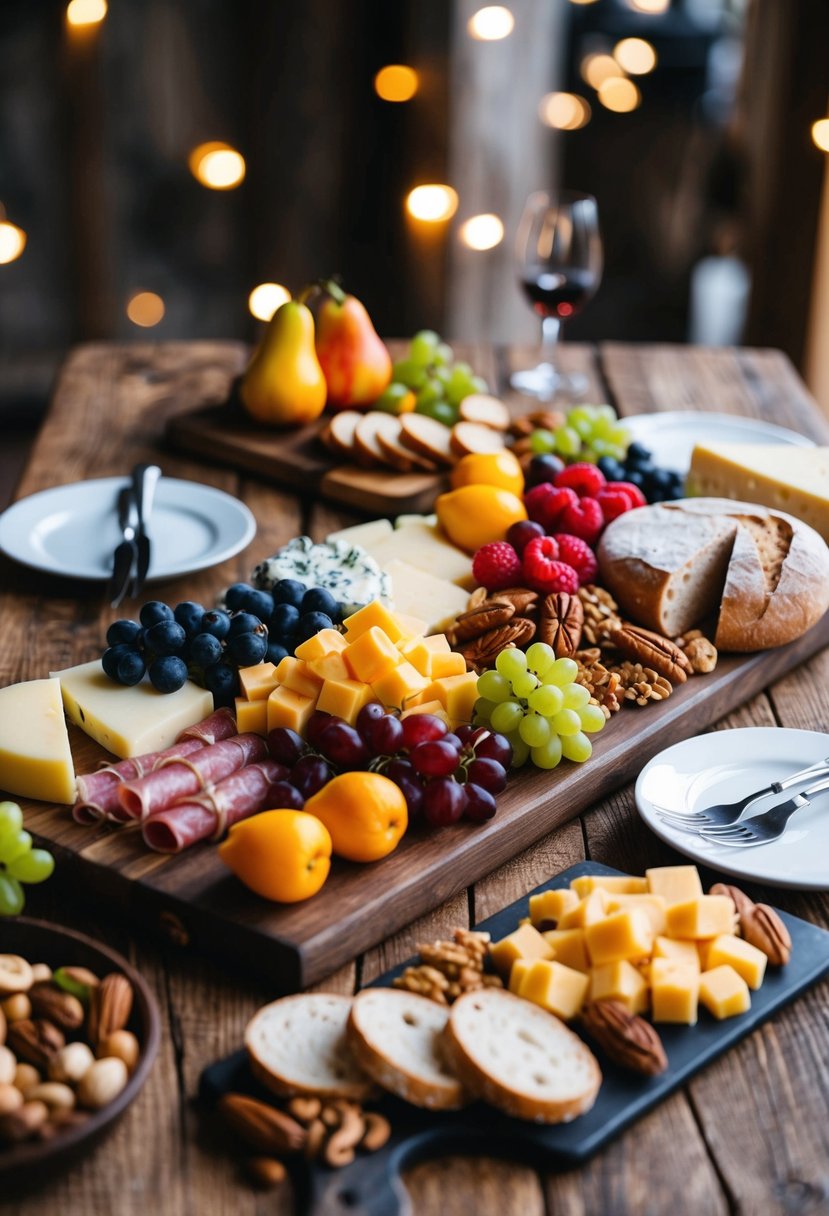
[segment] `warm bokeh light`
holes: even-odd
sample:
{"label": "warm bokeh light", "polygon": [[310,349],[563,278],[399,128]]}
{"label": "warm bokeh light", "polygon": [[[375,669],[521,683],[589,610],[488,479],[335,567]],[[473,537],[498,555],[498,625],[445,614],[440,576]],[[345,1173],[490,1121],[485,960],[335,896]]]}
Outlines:
{"label": "warm bokeh light", "polygon": [[66,19],[68,24],[72,26],[81,26],[94,25],[103,21],[106,16],[108,9],[107,0],[71,0],[66,9]]}
{"label": "warm bokeh light", "polygon": [[811,130],[812,139],[815,145],[822,151],[829,152],[829,118],[824,118],[813,123]]}
{"label": "warm bokeh light", "polygon": [[271,282],[267,282],[258,285],[251,292],[248,299],[249,310],[254,317],[263,321],[269,321],[280,306],[291,299],[291,294],[284,286]]}
{"label": "warm bokeh light", "polygon": [[635,110],[641,102],[641,95],[637,86],[631,81],[624,77],[617,76],[605,80],[598,90],[599,102],[609,110],[619,113],[625,113]]}
{"label": "warm bokeh light", "polygon": [[27,238],[25,232],[14,224],[3,220],[0,224],[0,264],[7,264],[17,259],[24,250]]}
{"label": "warm bokeh light", "polygon": [[460,241],[472,250],[483,251],[494,248],[503,240],[504,232],[504,226],[502,221],[496,214],[484,213],[469,218],[459,227],[458,234]]}
{"label": "warm bokeh light", "polygon": [[399,103],[408,101],[416,94],[419,82],[417,72],[409,66],[396,64],[386,66],[379,70],[375,77],[374,82],[375,91],[380,98],[385,101]]}
{"label": "warm bokeh light", "polygon": [[629,7],[638,12],[654,15],[662,14],[668,10],[672,0],[628,0]]}
{"label": "warm bokeh light", "polygon": [[492,5],[480,9],[470,17],[467,27],[470,36],[478,40],[493,41],[504,39],[510,35],[514,27],[514,18],[512,13],[507,7],[499,5]]}
{"label": "warm bokeh light", "polygon": [[220,141],[210,141],[194,148],[188,158],[189,168],[198,181],[207,188],[218,190],[228,190],[239,186],[244,179],[246,171],[246,165],[243,156],[231,146]]}
{"label": "warm bokeh light", "polygon": [[571,3],[577,5],[586,5],[591,4],[596,2],[596,0],[570,0]]}
{"label": "warm bokeh light", "polygon": [[443,184],[420,185],[411,190],[406,199],[406,207],[410,215],[419,220],[427,222],[442,222],[450,219],[457,209],[458,197],[455,189]]}
{"label": "warm bokeh light", "polygon": [[539,116],[544,123],[553,128],[567,131],[576,130],[586,125],[591,116],[591,108],[585,99],[577,95],[564,92],[554,92],[544,96],[539,105]]}
{"label": "warm bokeh light", "polygon": [[126,310],[128,318],[132,323],[141,327],[153,327],[161,321],[165,313],[165,307],[162,299],[157,293],[144,291],[132,296],[128,302]]}
{"label": "warm bokeh light", "polygon": [[619,66],[614,58],[610,54],[595,53],[585,56],[581,63],[580,70],[583,79],[593,88],[598,90],[605,80],[619,76]]}
{"label": "warm bokeh light", "polygon": [[657,57],[654,47],[644,39],[632,37],[620,40],[614,48],[613,54],[618,65],[627,72],[634,75],[642,75],[651,72],[656,65]]}

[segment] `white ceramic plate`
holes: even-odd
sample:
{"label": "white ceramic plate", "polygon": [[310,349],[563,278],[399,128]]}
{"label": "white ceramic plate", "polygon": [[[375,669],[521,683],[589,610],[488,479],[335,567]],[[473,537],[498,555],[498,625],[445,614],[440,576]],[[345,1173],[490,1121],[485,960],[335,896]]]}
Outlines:
{"label": "white ceramic plate", "polygon": [[815,446],[812,440],[794,431],[757,419],[735,415],[690,411],[671,411],[671,412],[636,415],[622,419],[632,439],[645,445],[653,453],[656,465],[685,474],[688,470],[694,445],[702,439],[711,443],[784,444],[805,447]]}
{"label": "white ceramic plate", "polygon": [[[700,837],[675,828],[657,814],[657,807],[680,813],[697,811],[715,803],[729,803],[829,756],[829,734],[785,728],[746,728],[712,732],[680,742],[654,757],[641,772],[635,786],[636,805],[644,821],[663,841],[701,864],[733,876],[791,889],[829,889],[829,794],[822,794],[792,817],[782,838],[752,848],[735,848],[715,844]],[[749,809],[748,818],[792,796],[803,786],[796,786],[778,795],[767,796]]]}
{"label": "white ceramic plate", "polygon": [[[0,550],[25,565],[56,574],[80,579],[101,580],[110,577],[113,551],[121,538],[116,509],[117,494],[127,482],[126,478],[115,477],[74,483],[41,491],[16,502],[0,516]],[[244,548],[256,534],[256,521],[247,507],[237,499],[215,488],[184,480],[162,477],[158,484],[148,530],[152,544],[148,580],[161,580],[205,569],[226,560]]]}

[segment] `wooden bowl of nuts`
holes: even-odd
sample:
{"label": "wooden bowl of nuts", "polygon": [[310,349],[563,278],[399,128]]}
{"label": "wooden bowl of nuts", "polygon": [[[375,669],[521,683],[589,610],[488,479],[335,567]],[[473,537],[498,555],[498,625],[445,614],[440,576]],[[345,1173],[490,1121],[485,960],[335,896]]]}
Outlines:
{"label": "wooden bowl of nuts", "polygon": [[3,926],[0,952],[0,1190],[13,1182],[28,1185],[56,1167],[68,1165],[115,1123],[145,1083],[160,1045],[161,1021],[158,1006],[147,984],[121,955],[84,935],[22,916]]}

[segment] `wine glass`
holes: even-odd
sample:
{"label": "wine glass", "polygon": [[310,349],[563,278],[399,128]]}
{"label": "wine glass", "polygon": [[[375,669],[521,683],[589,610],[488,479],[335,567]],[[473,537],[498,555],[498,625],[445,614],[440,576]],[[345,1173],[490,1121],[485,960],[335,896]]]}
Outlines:
{"label": "wine glass", "polygon": [[563,322],[578,314],[598,288],[602,273],[603,257],[596,199],[587,194],[568,191],[539,191],[529,195],[520,221],[516,246],[516,256],[520,285],[534,310],[542,319],[541,361],[536,367],[514,373],[509,382],[520,391],[548,401],[557,395],[580,396],[587,390],[588,382],[585,375],[564,373],[555,367],[554,356]]}

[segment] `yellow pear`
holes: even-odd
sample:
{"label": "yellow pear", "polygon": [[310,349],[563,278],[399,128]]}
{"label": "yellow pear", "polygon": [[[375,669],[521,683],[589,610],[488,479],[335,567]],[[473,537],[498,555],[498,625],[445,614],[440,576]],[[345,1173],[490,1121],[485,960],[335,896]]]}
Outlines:
{"label": "yellow pear", "polygon": [[296,301],[288,301],[275,312],[260,344],[254,353],[241,381],[239,392],[244,409],[259,422],[275,426],[299,426],[312,422],[321,414],[326,404],[327,392],[326,380],[315,351],[315,329],[313,315],[305,305]]}

